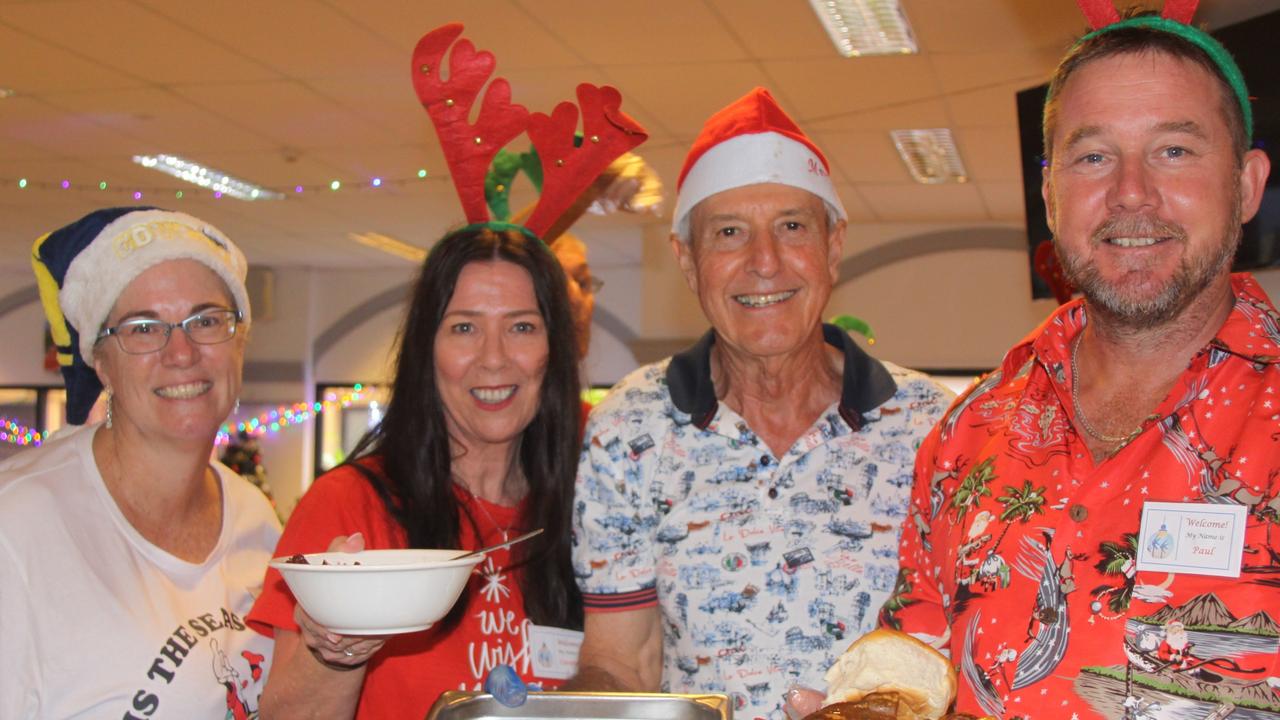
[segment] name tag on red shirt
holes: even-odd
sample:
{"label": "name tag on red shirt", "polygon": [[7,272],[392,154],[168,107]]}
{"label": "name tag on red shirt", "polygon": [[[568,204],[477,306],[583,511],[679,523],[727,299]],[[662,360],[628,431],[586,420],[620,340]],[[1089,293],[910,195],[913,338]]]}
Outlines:
{"label": "name tag on red shirt", "polygon": [[1247,507],[1235,504],[1146,502],[1143,507],[1139,538],[1137,569],[1143,571],[1234,577],[1240,577],[1247,514]]}

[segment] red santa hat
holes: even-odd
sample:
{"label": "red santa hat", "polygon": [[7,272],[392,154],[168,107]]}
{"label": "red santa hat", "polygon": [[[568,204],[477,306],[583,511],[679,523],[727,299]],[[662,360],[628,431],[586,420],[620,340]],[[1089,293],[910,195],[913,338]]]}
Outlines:
{"label": "red santa hat", "polygon": [[689,216],[694,206],[711,195],[733,188],[762,183],[776,183],[804,189],[821,198],[839,219],[848,219],[830,178],[830,167],[824,155],[784,111],[766,89],[758,87],[710,117],[704,125],[687,156],[677,183],[677,199],[673,219],[673,232],[687,240],[689,236]]}

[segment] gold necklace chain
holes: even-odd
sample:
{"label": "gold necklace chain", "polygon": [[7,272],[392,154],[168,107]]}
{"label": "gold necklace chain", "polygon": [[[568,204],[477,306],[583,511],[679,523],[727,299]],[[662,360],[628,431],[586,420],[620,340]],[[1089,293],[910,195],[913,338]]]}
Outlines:
{"label": "gold necklace chain", "polygon": [[1135,430],[1124,436],[1112,436],[1101,433],[1091,425],[1082,409],[1078,398],[1079,376],[1076,357],[1083,334],[1082,329],[1072,342],[1070,357],[1071,370],[1072,374],[1071,396],[1076,417],[1087,434],[1099,441],[1113,445],[1126,444],[1142,432],[1142,425],[1138,426]]}

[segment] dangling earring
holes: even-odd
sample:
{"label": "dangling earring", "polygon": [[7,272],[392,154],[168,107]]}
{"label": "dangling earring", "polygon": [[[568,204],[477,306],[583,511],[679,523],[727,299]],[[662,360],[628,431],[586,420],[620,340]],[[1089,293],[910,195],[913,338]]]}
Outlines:
{"label": "dangling earring", "polygon": [[106,399],[105,404],[106,408],[105,425],[106,428],[112,428],[113,422],[113,394],[111,390],[106,390]]}
{"label": "dangling earring", "polygon": [[240,399],[236,398],[231,414],[234,415],[239,412],[240,406]]}

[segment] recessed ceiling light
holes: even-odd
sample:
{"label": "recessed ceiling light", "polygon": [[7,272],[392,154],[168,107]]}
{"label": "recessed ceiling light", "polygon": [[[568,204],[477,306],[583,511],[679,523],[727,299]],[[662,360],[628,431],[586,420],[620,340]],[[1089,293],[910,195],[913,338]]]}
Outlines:
{"label": "recessed ceiling light", "polygon": [[908,21],[897,0],[810,0],[811,5],[823,24],[840,54],[846,57],[889,54],[910,54],[918,52],[918,46]]}
{"label": "recessed ceiling light", "polygon": [[955,182],[967,182],[967,173],[953,141],[950,129],[936,129],[891,130],[891,136],[899,153],[914,179],[918,182],[928,184]]}
{"label": "recessed ceiling light", "polygon": [[16,95],[16,91],[10,88],[4,87],[0,87],[0,99],[5,99]]}
{"label": "recessed ceiling light", "polygon": [[219,194],[242,200],[265,200],[282,198],[283,194],[270,190],[220,171],[177,156],[163,154],[154,156],[132,156],[135,163],[211,190]]}

